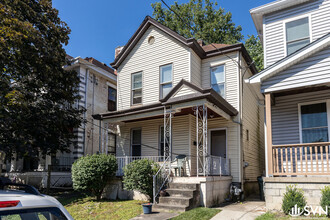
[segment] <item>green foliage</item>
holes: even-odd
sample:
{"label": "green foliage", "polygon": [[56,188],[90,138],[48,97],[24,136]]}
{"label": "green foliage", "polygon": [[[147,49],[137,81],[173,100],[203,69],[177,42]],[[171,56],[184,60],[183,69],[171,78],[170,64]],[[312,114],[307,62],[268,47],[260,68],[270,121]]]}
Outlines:
{"label": "green foliage", "polygon": [[244,44],[246,48],[254,62],[257,69],[259,71],[263,70],[264,66],[263,55],[263,50],[261,42],[259,38],[254,36],[255,35],[248,35],[248,39],[245,40],[245,44]]}
{"label": "green foliage", "polygon": [[83,120],[82,115],[83,109],[74,109],[73,104],[79,99],[78,92],[80,79],[75,71],[65,71],[62,67],[69,64],[66,58],[66,53],[63,46],[68,43],[70,30],[66,24],[59,19],[57,10],[53,8],[51,0],[1,0],[0,5],[0,135],[0,151],[5,152],[8,157],[17,152],[17,157],[30,156],[49,155],[54,154],[58,151],[68,151],[74,137],[72,129],[80,126]]}
{"label": "green foliage", "polygon": [[276,214],[275,213],[267,212],[266,213],[259,216],[254,220],[273,220],[277,219],[276,216]]}
{"label": "green foliage", "polygon": [[169,7],[179,15],[178,16],[170,10],[166,8],[163,8],[161,2],[151,4],[153,10],[153,16],[156,20],[185,37],[188,38],[202,39],[209,43],[215,43],[232,44],[237,43],[243,39],[243,35],[241,34],[242,26],[237,26],[232,22],[232,13],[226,12],[222,7],[217,8],[217,2],[213,2],[209,0],[191,0],[187,3],[178,4],[176,1],[175,3]]}
{"label": "green foliage", "polygon": [[196,208],[183,213],[176,217],[172,218],[172,220],[206,220],[213,219],[211,218],[220,212],[220,210],[218,209],[210,208],[198,207],[200,208]]}
{"label": "green foliage", "polygon": [[140,192],[149,196],[149,199],[151,199],[153,194],[153,175],[155,175],[159,168],[158,164],[150,160],[146,159],[141,159],[143,160],[136,160],[129,164],[124,167],[124,175],[123,180],[124,186],[126,190],[135,190]]}
{"label": "green foliage", "polygon": [[[326,210],[327,206],[328,208],[330,213],[330,211],[330,186],[326,186],[322,189],[321,190],[322,194],[320,202],[320,204],[323,209],[324,210]],[[328,215],[330,215],[330,214],[329,212]]]}
{"label": "green foliage", "polygon": [[89,155],[82,157],[75,161],[72,167],[72,175],[73,187],[75,190],[91,192],[96,196],[98,200],[100,199],[104,189],[109,182],[115,175],[117,168],[117,164],[115,156],[111,155],[101,154],[95,154],[93,155]]}
{"label": "green foliage", "polygon": [[299,210],[303,210],[307,203],[303,193],[302,189],[298,189],[297,187],[293,185],[290,185],[286,187],[286,191],[283,198],[282,205],[282,209],[285,214],[289,214],[289,213],[296,204],[297,204],[297,207],[301,209]]}

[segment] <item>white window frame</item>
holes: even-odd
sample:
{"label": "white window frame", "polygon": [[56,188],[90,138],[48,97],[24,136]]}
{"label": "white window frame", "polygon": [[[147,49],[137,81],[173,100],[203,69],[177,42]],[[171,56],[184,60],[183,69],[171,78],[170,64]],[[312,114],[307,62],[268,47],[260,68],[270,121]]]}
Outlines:
{"label": "white window frame", "polygon": [[301,106],[316,104],[322,103],[326,103],[327,113],[328,132],[328,136],[329,140],[327,141],[330,141],[330,99],[322,99],[324,100],[320,100],[308,102],[302,103],[298,103],[298,110],[299,128],[299,137],[301,145],[303,143],[302,136],[302,129],[301,112]]}
{"label": "white window frame", "polygon": [[308,23],[309,31],[310,44],[312,41],[312,33],[311,18],[311,14],[303,14],[305,15],[298,16],[284,20],[283,23],[283,29],[284,37],[283,35],[284,41],[284,52],[285,56],[288,56],[287,50],[287,46],[286,31],[286,24],[293,21],[298,20],[305,18],[308,18],[309,25]]}
{"label": "white window frame", "polygon": [[213,65],[210,66],[210,70],[209,74],[210,78],[210,86],[212,89],[212,69],[217,67],[222,66],[224,67],[224,82],[221,83],[217,83],[217,84],[221,84],[223,83],[224,85],[224,94],[223,98],[226,99],[226,84],[227,86],[226,77],[226,63],[224,62],[220,63],[217,63]]}
{"label": "white window frame", "polygon": [[[173,75],[174,70],[173,72],[174,66],[173,68],[173,63],[168,63],[170,64],[161,65],[159,68],[159,95],[160,99],[164,98],[163,93],[163,85],[172,84],[172,89],[173,87],[173,79],[174,73]],[[171,81],[167,82],[162,82],[162,68],[170,65],[172,66],[171,75]]]}
{"label": "white window frame", "polygon": [[[142,105],[143,101],[143,80],[144,82],[143,77],[143,71],[139,71],[139,72],[132,73],[131,76],[131,106]],[[141,74],[141,78],[142,80],[141,84],[141,88],[137,88],[133,89],[134,82],[133,81],[133,75],[135,75],[136,74]],[[136,90],[138,90],[141,89],[141,103],[139,103],[133,104],[133,92]]]}

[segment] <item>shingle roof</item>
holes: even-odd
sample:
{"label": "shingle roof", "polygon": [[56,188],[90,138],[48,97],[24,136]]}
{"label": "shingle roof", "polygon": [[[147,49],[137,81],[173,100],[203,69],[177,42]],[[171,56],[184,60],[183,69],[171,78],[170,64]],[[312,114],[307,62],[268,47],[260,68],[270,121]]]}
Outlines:
{"label": "shingle roof", "polygon": [[113,74],[117,75],[115,71],[110,67],[106,65],[106,64],[99,61],[92,57],[87,57],[83,60],[85,60],[105,70],[106,71],[107,71]]}
{"label": "shingle roof", "polygon": [[230,46],[229,44],[220,44],[213,43],[206,45],[202,46],[202,47],[205,52],[209,52],[215,50],[225,47]]}

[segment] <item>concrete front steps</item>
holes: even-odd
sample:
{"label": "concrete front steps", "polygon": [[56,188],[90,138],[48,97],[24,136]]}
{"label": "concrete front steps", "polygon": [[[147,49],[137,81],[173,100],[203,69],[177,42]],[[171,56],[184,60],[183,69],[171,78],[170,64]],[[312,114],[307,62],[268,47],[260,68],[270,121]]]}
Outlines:
{"label": "concrete front steps", "polygon": [[191,209],[199,206],[200,202],[200,186],[199,184],[183,183],[169,183],[169,188],[166,190],[169,195],[170,196],[163,197],[159,197],[159,203],[154,205],[153,206],[153,211],[166,212],[184,212]]}

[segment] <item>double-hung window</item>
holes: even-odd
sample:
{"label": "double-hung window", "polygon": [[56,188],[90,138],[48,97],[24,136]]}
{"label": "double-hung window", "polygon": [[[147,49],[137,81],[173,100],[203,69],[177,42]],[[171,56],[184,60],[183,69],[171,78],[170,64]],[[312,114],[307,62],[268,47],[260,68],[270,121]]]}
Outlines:
{"label": "double-hung window", "polygon": [[288,22],[285,24],[286,34],[286,45],[287,55],[289,55],[310,43],[310,36],[309,23],[309,19],[310,18],[307,17],[303,18]]}
{"label": "double-hung window", "polygon": [[116,111],[116,97],[117,93],[116,89],[112,88],[113,87],[108,87],[108,111]]}
{"label": "double-hung window", "polygon": [[219,65],[221,66],[216,66],[211,68],[211,87],[224,98],[225,98],[225,66],[223,65]]}
{"label": "double-hung window", "polygon": [[169,93],[172,88],[172,64],[168,64],[170,65],[161,66],[160,69],[160,97],[163,98]]}
{"label": "double-hung window", "polygon": [[132,105],[141,104],[142,102],[142,72],[140,72],[132,74]]}
{"label": "double-hung window", "polygon": [[141,156],[141,152],[142,138],[142,130],[140,129],[132,129],[131,134],[131,140],[132,138],[131,144],[132,152],[132,156],[136,156],[137,157]]}
{"label": "double-hung window", "polygon": [[304,143],[327,142],[328,142],[329,139],[328,134],[328,125],[327,110],[327,106],[326,101],[322,103],[313,104],[307,105],[302,105],[300,106],[301,118],[301,130],[302,142]]}

